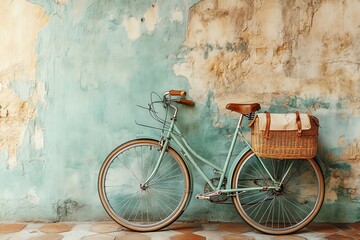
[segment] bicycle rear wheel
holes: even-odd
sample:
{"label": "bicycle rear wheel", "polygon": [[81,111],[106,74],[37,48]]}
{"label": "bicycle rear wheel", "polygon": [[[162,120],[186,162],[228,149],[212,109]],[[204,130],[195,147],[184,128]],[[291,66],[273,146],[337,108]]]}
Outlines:
{"label": "bicycle rear wheel", "polygon": [[190,178],[187,167],[182,159],[176,151],[169,147],[163,158],[159,168],[152,180],[145,186],[140,185],[148,179],[154,168],[160,155],[160,146],[158,141],[147,139],[133,140],[122,145],[115,149],[105,160],[100,170],[98,178],[98,190],[101,202],[105,210],[114,221],[127,228],[136,231],[154,231],[165,227],[175,221],[181,214],[185,208],[190,192]]}
{"label": "bicycle rear wheel", "polygon": [[[323,202],[325,192],[324,185],[324,178],[318,163],[313,159],[293,159],[289,160],[271,159],[263,159],[262,162],[277,183],[274,183],[260,161],[250,149],[241,159],[235,169],[232,181],[232,188],[262,187],[262,190],[249,190],[236,193],[233,197],[233,201],[238,212],[247,223],[259,231],[270,234],[289,234],[298,231],[312,221],[319,211]],[[270,188],[276,186],[276,188]]]}

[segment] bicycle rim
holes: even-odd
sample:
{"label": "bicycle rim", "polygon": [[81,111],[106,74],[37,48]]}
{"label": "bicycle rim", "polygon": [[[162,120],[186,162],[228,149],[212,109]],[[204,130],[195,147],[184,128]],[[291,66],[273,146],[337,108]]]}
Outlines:
{"label": "bicycle rim", "polygon": [[170,224],[178,218],[184,209],[188,200],[190,191],[190,179],[187,167],[180,156],[171,148],[166,152],[161,164],[153,179],[148,184],[146,188],[140,186],[150,175],[155,166],[160,154],[159,149],[159,142],[152,140],[134,140],[123,145],[114,150],[106,159],[100,171],[99,176],[98,187],[100,198],[104,208],[111,218],[121,225],[135,231],[153,231],[158,230]]}
{"label": "bicycle rim", "polygon": [[[321,208],[324,196],[324,179],[320,167],[314,159],[310,159],[306,160],[302,159],[295,160],[263,159],[264,164],[268,170],[278,183],[283,183],[275,189],[270,189],[274,184],[266,171],[252,151],[250,151],[243,156],[235,170],[232,184],[233,188],[262,187],[262,190],[250,190],[237,193],[233,198],[234,203],[238,212],[246,222],[258,230],[270,234],[289,234],[298,231],[312,221]],[[288,175],[285,174],[289,170]]]}

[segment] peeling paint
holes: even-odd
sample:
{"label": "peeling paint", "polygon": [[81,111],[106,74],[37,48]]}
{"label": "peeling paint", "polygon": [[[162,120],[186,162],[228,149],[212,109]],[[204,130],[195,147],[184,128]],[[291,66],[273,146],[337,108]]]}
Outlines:
{"label": "peeling paint", "polygon": [[350,160],[350,162],[359,162],[360,160],[360,139],[355,138],[352,143],[347,146],[346,147],[342,160]]}
{"label": "peeling paint", "polygon": [[[33,119],[36,114],[38,100],[44,101],[44,91],[30,91],[31,98],[26,101],[22,100],[18,94],[12,89],[10,83],[16,80],[26,83],[36,81],[35,73],[36,61],[35,45],[39,30],[47,23],[48,19],[44,11],[40,6],[34,5],[26,1],[15,1],[6,0],[0,2],[0,9],[2,9],[2,16],[0,20],[0,44],[3,48],[0,57],[0,107],[1,105],[0,120],[1,127],[0,134],[0,149],[6,149],[8,152],[8,167],[13,169],[17,164],[16,150],[22,141],[23,135],[30,119]],[[21,18],[16,17],[21,15]]]}
{"label": "peeling paint", "polygon": [[157,15],[158,9],[158,5],[154,4],[145,12],[144,16],[143,14],[143,19],[145,23],[146,28],[148,33],[152,33],[154,31],[156,23],[157,23],[158,13]]}
{"label": "peeling paint", "polygon": [[182,11],[178,10],[172,10],[171,15],[170,21],[172,22],[176,22],[181,23],[183,22],[183,17],[184,19]]}
{"label": "peeling paint", "polygon": [[[266,1],[222,1],[210,0],[200,2],[191,8],[189,18],[189,23],[186,35],[186,44],[188,51],[185,61],[174,68],[177,75],[185,76],[189,80],[191,88],[191,94],[195,96],[195,100],[203,101],[204,94],[198,94],[210,90],[214,90],[215,98],[220,110],[230,101],[258,101],[266,106],[273,102],[273,96],[299,96],[303,98],[326,95],[331,100],[330,107],[334,108],[340,96],[349,100],[346,104],[352,112],[360,114],[356,94],[360,90],[358,65],[359,47],[353,40],[359,33],[357,28],[349,28],[346,19],[351,18],[355,26],[360,24],[360,19],[354,15],[353,8],[357,9],[358,2],[295,1],[290,3],[276,0]],[[246,46],[241,53],[228,52],[227,43]],[[219,47],[208,53],[207,44]],[[325,21],[329,16],[329,8],[332,12],[331,20]],[[334,22],[335,28],[330,22]]]}
{"label": "peeling paint", "polygon": [[136,39],[140,38],[141,34],[141,22],[140,20],[133,17],[128,18],[130,19],[125,19],[123,22],[123,24],[125,28],[128,35],[128,38],[132,40],[136,40]]}
{"label": "peeling paint", "polygon": [[[95,184],[100,165],[111,149],[135,136],[154,135],[150,130],[135,127],[134,120],[150,121],[147,114],[136,108],[136,104],[147,104],[147,93],[154,91],[158,93],[173,88],[190,89],[189,96],[197,103],[194,109],[180,107],[179,124],[192,145],[202,155],[219,164],[226,155],[238,114],[227,112],[223,107],[229,102],[261,102],[263,111],[289,112],[298,110],[314,114],[320,118],[319,156],[324,164],[326,179],[326,200],[324,208],[317,218],[321,221],[359,221],[359,166],[360,78],[359,68],[360,58],[359,1],[296,0],[292,1],[268,0],[219,0],[149,1],[141,0],[107,1],[85,0],[47,0],[15,1],[5,0],[0,3],[2,14],[0,21],[0,46],[4,46],[0,58],[0,156],[1,186],[0,211],[1,219],[8,220],[76,221],[102,219],[106,216],[98,200]],[[231,205],[211,205],[192,199],[181,220],[239,221],[239,217]],[[202,192],[204,182],[195,175],[195,192]],[[249,130],[244,133],[249,138]]]}
{"label": "peeling paint", "polygon": [[326,197],[327,201],[335,201],[338,199],[340,190],[344,190],[347,196],[350,200],[359,200],[360,198],[360,190],[359,186],[360,182],[359,180],[360,172],[357,168],[357,166],[355,166],[348,170],[342,170],[338,168],[340,166],[336,166],[334,165],[331,167],[336,167],[332,171],[331,177],[329,180],[329,185],[327,186],[327,190]]}
{"label": "peeling paint", "polygon": [[32,136],[31,141],[33,143],[34,149],[39,150],[44,148],[44,142],[43,133],[44,129],[37,125],[35,125],[35,131]]}
{"label": "peeling paint", "polygon": [[331,176],[328,182],[327,181],[326,194],[326,200],[329,201],[336,201],[338,198],[338,193],[337,195],[338,190],[340,187],[344,177],[344,173],[342,171],[338,170],[333,170],[331,174]]}
{"label": "peeling paint", "polygon": [[0,103],[2,107],[3,116],[5,117],[0,118],[0,125],[2,126],[0,130],[0,144],[1,148],[6,149],[9,153],[8,165],[10,168],[15,167],[17,163],[16,150],[22,141],[24,132],[27,127],[27,122],[35,116],[35,108],[27,102],[23,101],[10,89],[2,89],[0,96]]}
{"label": "peeling paint", "polygon": [[[27,80],[35,80],[35,71],[36,61],[35,44],[38,31],[47,23],[48,19],[44,11],[40,6],[34,5],[24,0],[17,1],[5,0],[0,2],[0,7],[2,10],[2,16],[0,20],[1,31],[0,32],[0,44],[2,47],[2,53],[0,56],[0,69],[1,83],[3,86],[16,79]],[[17,16],[22,16],[21,18],[17,18]],[[30,28],[27,26],[33,26]]]}
{"label": "peeling paint", "polygon": [[348,171],[349,175],[345,178],[343,180],[341,187],[347,190],[349,195],[350,200],[360,199],[360,140],[356,138],[351,141],[353,142],[344,147],[344,151],[340,158],[340,161],[344,161],[352,167]]}
{"label": "peeling paint", "polygon": [[126,18],[123,21],[123,25],[125,28],[129,39],[134,40],[138,39],[142,36],[141,24],[144,23],[148,34],[151,34],[154,30],[158,19],[157,11],[158,13],[158,7],[156,4],[152,4],[150,8],[143,14],[143,17],[139,18],[134,17]]}
{"label": "peeling paint", "polygon": [[174,74],[187,78],[190,86],[190,94],[196,102],[205,103],[208,92],[213,92],[213,99],[220,114],[228,114],[224,107],[228,102],[258,102],[262,104],[263,111],[282,112],[302,111],[317,115],[320,119],[321,150],[329,150],[322,156],[328,167],[327,192],[326,197],[327,201],[342,204],[347,201],[356,201],[360,198],[359,181],[360,174],[359,155],[359,137],[353,138],[354,133],[359,131],[360,125],[354,119],[358,119],[360,112],[358,92],[360,92],[360,57],[360,44],[354,40],[360,36],[359,28],[353,26],[360,26],[360,16],[355,14],[360,7],[359,1],[299,1],[282,1],[276,0],[264,1],[229,1],[203,0],[192,6],[188,15],[189,20],[186,36],[183,62],[173,65]]}

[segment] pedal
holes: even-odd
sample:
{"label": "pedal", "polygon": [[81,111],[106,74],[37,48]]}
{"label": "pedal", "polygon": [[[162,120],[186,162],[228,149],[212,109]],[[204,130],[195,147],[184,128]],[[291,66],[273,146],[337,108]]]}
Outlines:
{"label": "pedal", "polygon": [[216,190],[218,191],[213,191],[201,194],[196,195],[196,199],[203,200],[210,200],[211,197],[219,196],[221,195],[221,191],[220,191]]}

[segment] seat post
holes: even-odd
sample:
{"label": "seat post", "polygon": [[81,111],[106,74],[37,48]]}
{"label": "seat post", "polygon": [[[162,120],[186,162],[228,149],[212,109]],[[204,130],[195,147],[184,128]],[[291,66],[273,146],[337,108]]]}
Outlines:
{"label": "seat post", "polygon": [[237,128],[240,129],[241,129],[241,126],[243,118],[243,114],[240,113],[239,122],[238,120]]}

